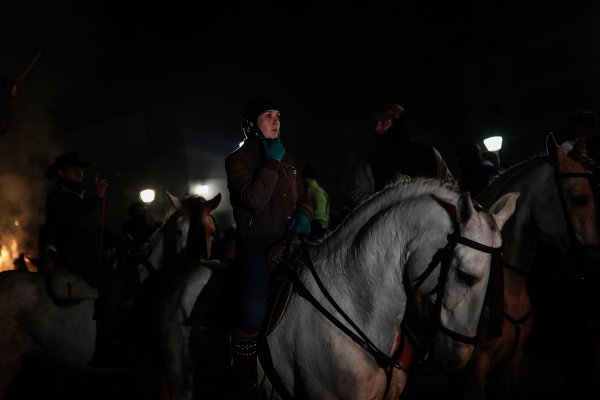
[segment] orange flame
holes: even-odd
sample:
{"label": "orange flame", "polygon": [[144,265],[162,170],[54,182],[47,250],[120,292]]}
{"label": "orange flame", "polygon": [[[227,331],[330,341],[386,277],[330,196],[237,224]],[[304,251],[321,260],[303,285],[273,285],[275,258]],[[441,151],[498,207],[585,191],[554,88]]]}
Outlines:
{"label": "orange flame", "polygon": [[[7,245],[0,243],[0,272],[15,269],[14,261],[18,258],[20,254],[17,240],[13,238],[6,241],[9,244]],[[30,261],[25,256],[25,264],[30,272],[35,270]]]}

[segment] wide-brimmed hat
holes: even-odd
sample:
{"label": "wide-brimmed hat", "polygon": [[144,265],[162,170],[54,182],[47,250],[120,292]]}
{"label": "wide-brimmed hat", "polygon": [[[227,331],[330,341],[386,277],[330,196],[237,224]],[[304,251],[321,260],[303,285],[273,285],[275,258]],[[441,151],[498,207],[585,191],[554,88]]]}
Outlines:
{"label": "wide-brimmed hat", "polygon": [[77,154],[73,152],[69,152],[55,157],[54,163],[47,169],[46,174],[46,179],[52,179],[58,176],[58,170],[68,167],[87,167],[92,165],[88,162],[80,160]]}

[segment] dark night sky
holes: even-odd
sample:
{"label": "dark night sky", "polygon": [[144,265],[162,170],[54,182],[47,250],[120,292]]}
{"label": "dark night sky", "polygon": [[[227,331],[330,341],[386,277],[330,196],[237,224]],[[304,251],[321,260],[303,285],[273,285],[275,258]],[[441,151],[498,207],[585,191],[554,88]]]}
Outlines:
{"label": "dark night sky", "polygon": [[[239,137],[237,118],[245,101],[254,94],[263,93],[279,98],[288,119],[299,124],[353,118],[376,98],[395,99],[419,114],[419,109],[429,108],[448,124],[463,128],[459,74],[462,64],[472,58],[547,31],[585,15],[591,6],[572,6],[566,13],[563,5],[538,7],[517,1],[489,2],[487,7],[465,2],[372,2],[359,7],[344,2],[258,3],[239,5],[201,5],[196,2],[177,1],[166,3],[99,1],[90,2],[25,0],[2,5],[1,12],[3,47],[0,54],[8,61],[0,72],[15,75],[37,51],[44,51],[40,66],[54,71],[67,82],[66,88],[50,108],[58,131],[71,129],[139,109],[151,107],[175,115],[184,125],[197,129],[218,129],[233,137]],[[24,93],[35,82],[35,69],[23,86]]]}

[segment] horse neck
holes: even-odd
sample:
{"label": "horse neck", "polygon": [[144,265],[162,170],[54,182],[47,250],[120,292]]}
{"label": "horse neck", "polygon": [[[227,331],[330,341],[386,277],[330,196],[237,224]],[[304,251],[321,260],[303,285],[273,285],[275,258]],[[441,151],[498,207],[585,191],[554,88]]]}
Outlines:
{"label": "horse neck", "polygon": [[[523,165],[520,170],[505,179],[492,183],[482,198],[482,204],[488,208],[498,197],[509,192],[519,192],[520,194],[516,210],[504,226],[502,230],[502,246],[503,252],[502,261],[525,273],[529,272],[534,261],[540,239],[540,227],[543,218],[557,217],[551,213],[542,211],[549,202],[556,203],[558,209],[551,207],[555,210],[560,210],[557,188],[554,178],[554,168],[541,157],[529,161],[529,164]],[[522,279],[522,273],[509,272],[505,277]],[[495,185],[502,186],[498,191]]]}
{"label": "horse neck", "polygon": [[[424,225],[424,215],[431,210],[423,205],[427,202],[409,200],[391,208],[382,211],[373,217],[357,234],[350,249],[345,252],[331,251],[325,255],[322,248],[319,254],[319,272],[327,288],[331,288],[332,295],[355,321],[374,337],[392,332],[399,326],[404,314],[407,296],[403,282],[407,261],[423,246],[435,248],[433,242],[445,236],[446,230],[434,228],[425,232]],[[440,223],[432,223],[432,227],[439,227]],[[311,291],[318,290],[314,286]],[[414,263],[409,265],[416,268]]]}
{"label": "horse neck", "polygon": [[166,269],[175,269],[178,263],[178,258],[180,253],[183,249],[183,245],[179,243],[177,236],[179,230],[183,230],[178,225],[177,215],[174,212],[155,233],[151,238],[149,242],[150,252],[147,257],[150,264],[155,270],[163,270],[164,273]]}

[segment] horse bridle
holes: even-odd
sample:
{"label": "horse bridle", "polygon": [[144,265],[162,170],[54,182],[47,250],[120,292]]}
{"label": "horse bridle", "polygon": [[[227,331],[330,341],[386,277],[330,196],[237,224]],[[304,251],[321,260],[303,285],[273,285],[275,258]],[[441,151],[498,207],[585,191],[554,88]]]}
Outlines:
{"label": "horse bridle", "polygon": [[[583,244],[578,240],[573,222],[568,210],[565,194],[560,185],[561,179],[578,178],[584,178],[588,179],[594,198],[594,204],[598,204],[599,196],[598,192],[600,188],[598,177],[594,172],[570,172],[560,173],[557,167],[551,163],[549,159],[546,160],[553,166],[555,173],[555,181],[557,185],[561,206],[566,223],[569,235],[574,246],[576,254],[588,250],[600,250],[600,245],[587,245]],[[597,213],[595,222],[598,229],[600,228],[599,217]]]}
{"label": "horse bridle", "polygon": [[[341,308],[333,298],[319,277],[309,255],[303,238],[298,249],[291,251],[291,242],[288,238],[283,265],[284,271],[290,280],[296,293],[311,303],[316,309],[339,329],[372,356],[379,367],[383,369],[386,375],[386,395],[390,387],[393,370],[397,369],[407,371],[408,367],[401,365],[396,361],[402,352],[405,340],[391,356],[380,350],[356,324]],[[417,278],[420,282],[417,287],[424,282],[440,263],[441,269],[435,289],[438,293],[435,306],[437,314],[435,326],[443,333],[457,341],[474,345],[477,341],[477,337],[468,337],[445,327],[441,325],[441,309],[445,285],[456,245],[460,244],[492,255],[492,263],[500,255],[501,249],[481,244],[460,235],[456,227],[455,231],[447,236],[447,243],[445,247],[439,250],[426,271]],[[310,292],[291,266],[298,256],[300,252],[319,289],[330,304],[354,330],[354,332],[326,309]],[[293,398],[276,375],[270,356],[270,352],[266,338],[262,338],[261,344],[265,349],[266,364],[265,369],[271,377],[271,381],[279,394],[283,397],[289,399]]]}
{"label": "horse bridle", "polygon": [[[490,269],[490,275],[488,287],[494,287],[493,293],[495,297],[489,299],[494,321],[499,321],[499,307],[502,307],[503,301],[502,295],[503,289],[502,285],[503,281],[502,272],[499,261],[501,257],[501,247],[491,247],[471,240],[460,235],[456,227],[454,232],[447,237],[448,243],[435,254],[427,269],[415,279],[415,291],[419,288],[439,265],[441,269],[436,286],[428,294],[436,293],[436,300],[434,306],[435,319],[433,324],[429,326],[426,344],[417,349],[420,355],[415,364],[424,366],[432,353],[433,343],[433,336],[437,330],[457,342],[473,345],[478,344],[479,336],[467,336],[443,326],[441,320],[442,305],[449,271],[453,258],[454,249],[458,243],[485,253],[491,254],[492,258]],[[417,339],[413,339],[416,348]]]}
{"label": "horse bridle", "polygon": [[[600,250],[600,245],[586,245],[581,243],[577,237],[574,225],[567,206],[566,196],[561,186],[561,179],[580,178],[588,179],[591,187],[594,198],[594,203],[597,204],[600,197],[599,193],[600,189],[600,185],[597,174],[593,172],[559,172],[558,167],[546,156],[545,161],[550,164],[554,171],[554,177],[563,216],[567,229],[570,240],[573,245],[574,253],[576,257],[585,251]],[[508,269],[524,276],[529,272],[518,267],[502,261],[503,266]],[[574,278],[580,280],[584,280],[586,276],[574,274],[575,275],[562,276],[568,278]],[[600,217],[597,212],[595,224],[596,222],[597,230],[600,226]]]}
{"label": "horse bridle", "polygon": [[[574,252],[576,256],[587,250],[600,250],[600,245],[584,245],[578,240],[573,222],[568,209],[564,191],[561,186],[561,179],[578,178],[585,178],[589,180],[593,195],[595,204],[597,204],[599,197],[598,193],[599,187],[598,176],[592,172],[559,172],[558,167],[547,157],[543,158],[554,169],[554,181],[555,181],[562,212],[567,228],[568,234],[574,249]],[[515,354],[520,338],[521,327],[533,314],[533,310],[530,310],[518,319],[503,311],[504,317],[516,328],[515,339],[510,353]],[[502,260],[501,263],[503,267],[515,273],[526,277],[530,272]],[[586,276],[570,275],[567,278],[583,280]]]}

